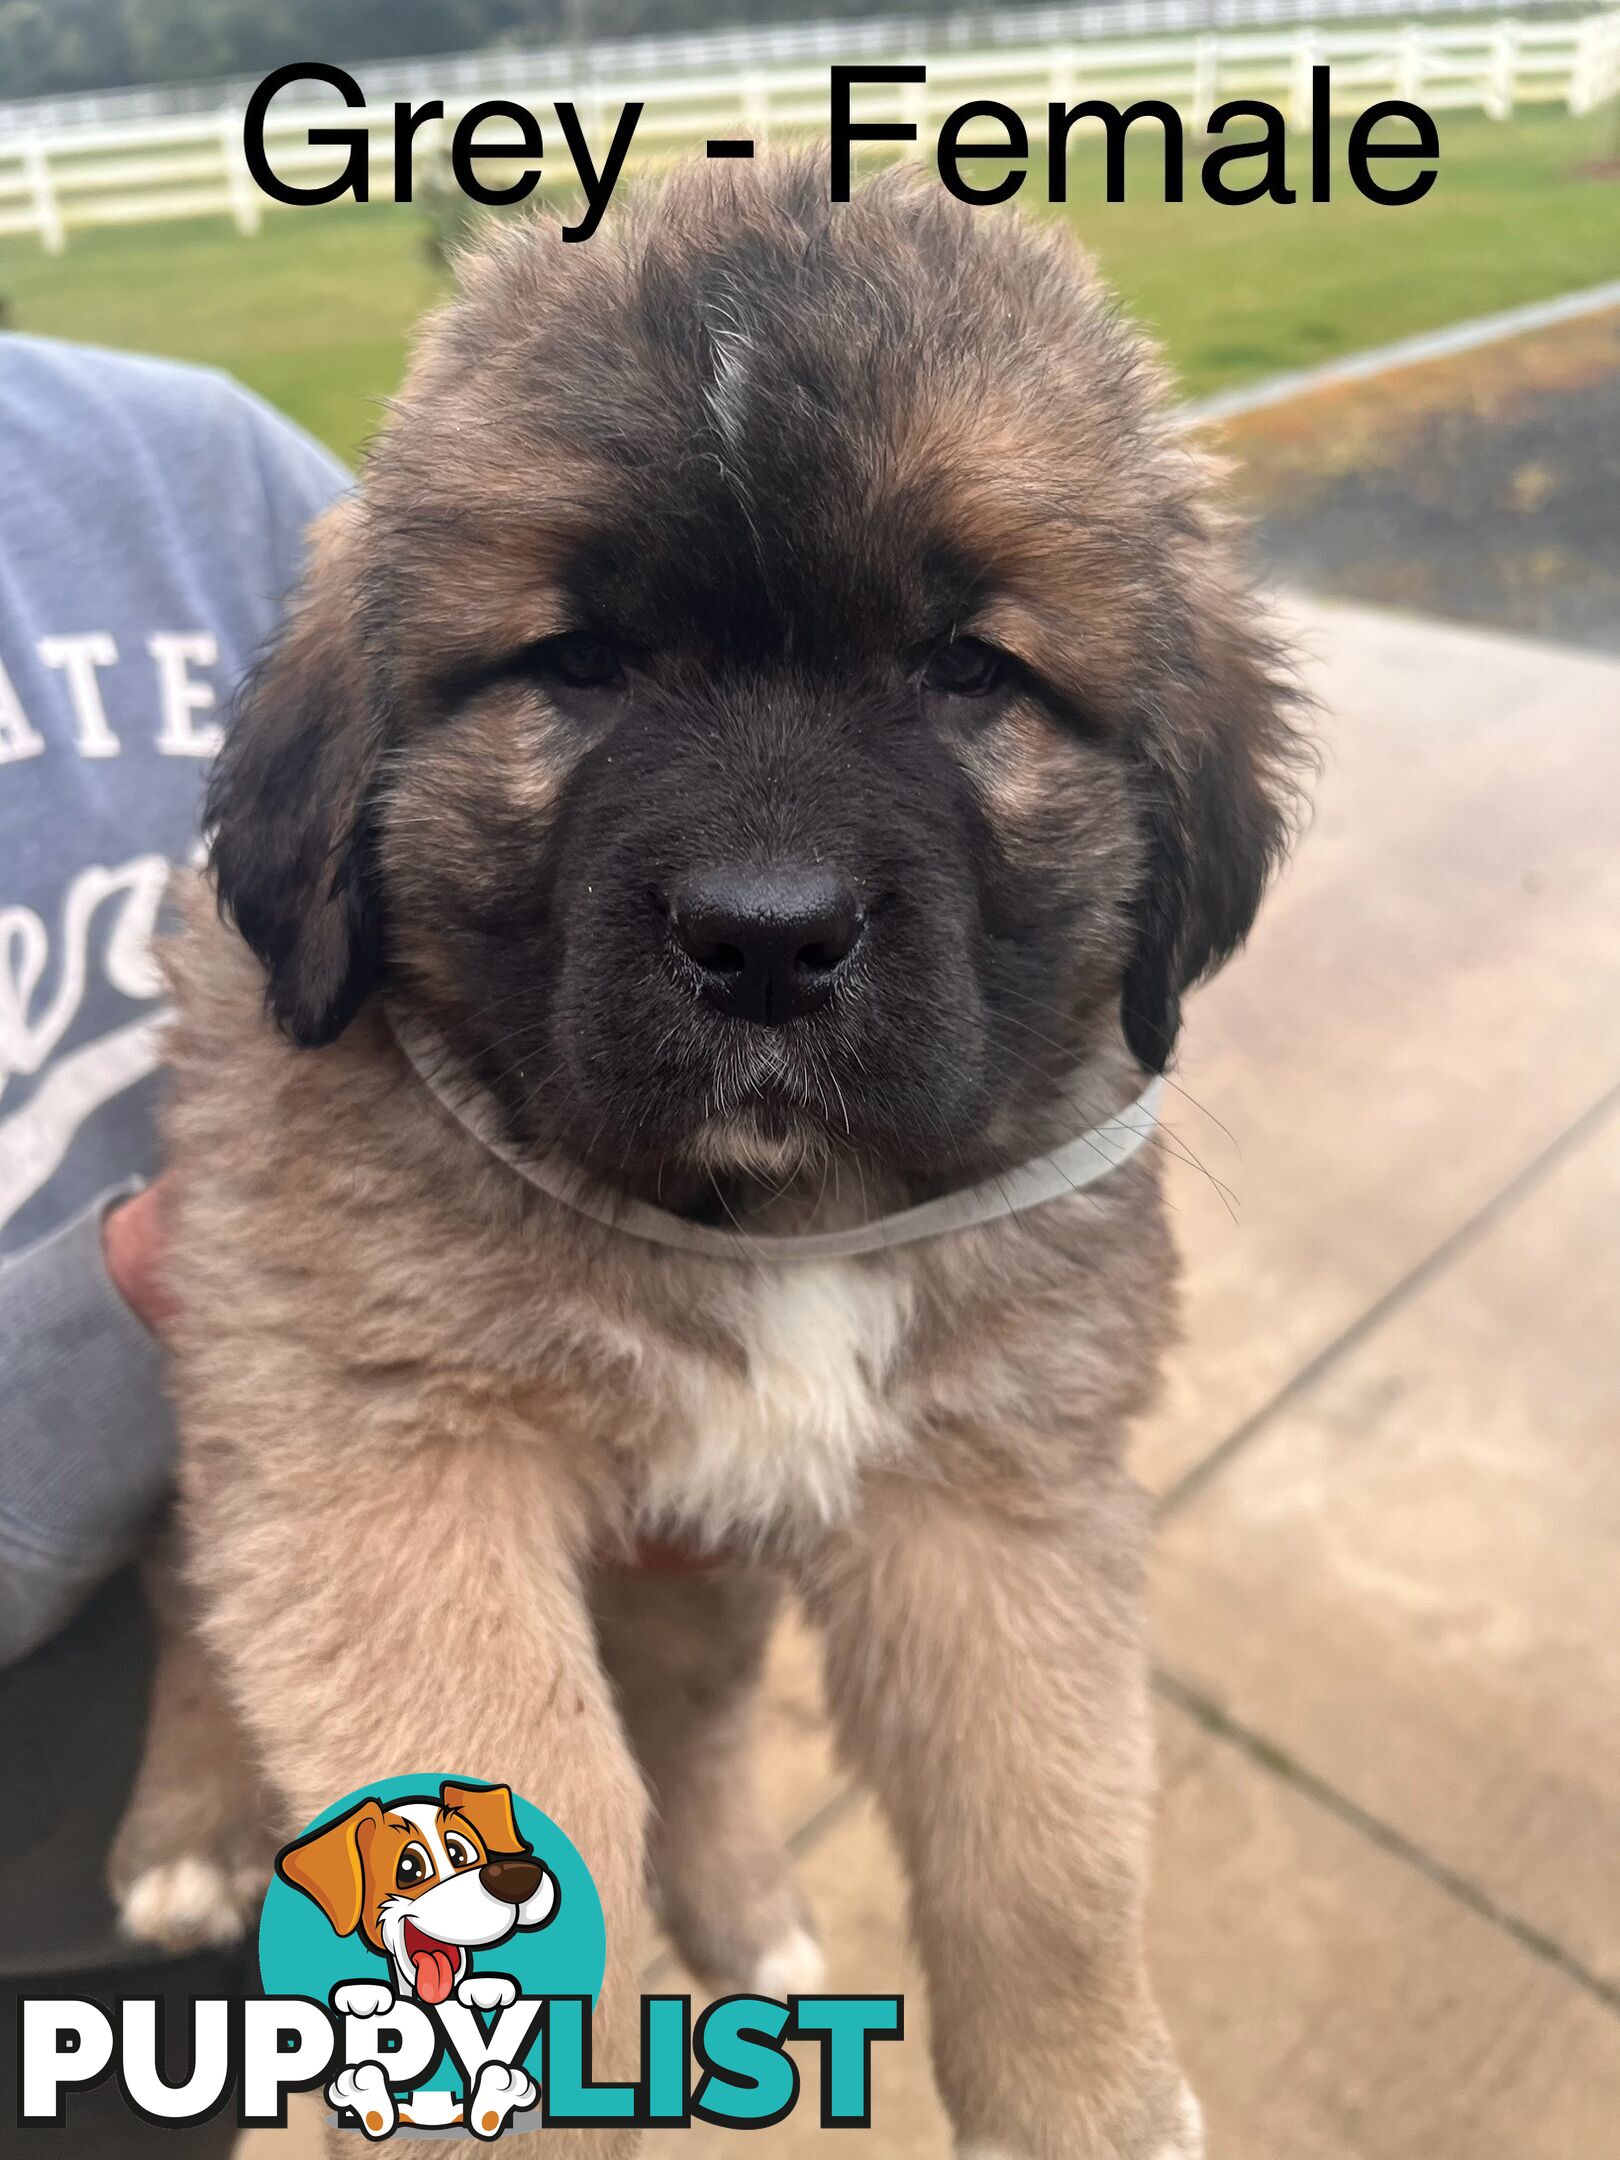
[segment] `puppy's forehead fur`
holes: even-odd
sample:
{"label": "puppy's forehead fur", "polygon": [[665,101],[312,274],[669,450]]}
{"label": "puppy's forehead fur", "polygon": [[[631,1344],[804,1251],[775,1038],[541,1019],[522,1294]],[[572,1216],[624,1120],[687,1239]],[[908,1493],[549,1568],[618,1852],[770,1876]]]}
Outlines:
{"label": "puppy's forehead fur", "polygon": [[823,164],[798,158],[734,169],[688,168],[587,246],[566,247],[539,221],[509,229],[463,265],[462,290],[426,340],[369,487],[379,537],[406,582],[413,628],[428,651],[542,637],[577,621],[667,649],[675,638],[745,665],[893,662],[896,647],[982,627],[1062,685],[1103,702],[1175,595],[1168,541],[1195,483],[1189,461],[1157,417],[1157,376],[1060,230],[966,210],[923,175],[880,174],[844,206],[828,203]]}

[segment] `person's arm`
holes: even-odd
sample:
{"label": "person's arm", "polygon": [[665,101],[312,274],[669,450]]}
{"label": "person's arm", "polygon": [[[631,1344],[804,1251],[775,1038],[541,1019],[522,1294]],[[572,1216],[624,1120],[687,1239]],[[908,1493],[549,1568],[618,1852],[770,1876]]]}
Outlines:
{"label": "person's arm", "polygon": [[92,1591],[130,1555],[169,1487],[175,1433],[154,1328],[163,1313],[157,1264],[162,1182],[148,1189],[109,1194],[0,1270],[0,1462],[0,1668],[21,1659],[60,1628]]}
{"label": "person's arm", "polygon": [[[159,1184],[145,1195],[118,1189],[0,1265],[0,1667],[19,1660],[65,1623],[95,1587],[133,1553],[169,1490],[176,1440],[152,1323]],[[237,387],[209,373],[178,374],[152,363],[61,348],[29,359],[26,397],[14,391],[11,418],[59,499],[63,460],[46,453],[63,442],[96,446],[104,485],[91,494],[69,460],[80,518],[94,517],[105,497],[110,546],[173,552],[180,584],[159,580],[119,628],[120,643],[136,647],[183,586],[198,629],[209,629],[216,608],[237,668],[272,636],[283,599],[297,579],[307,525],[347,488],[348,474],[320,445]],[[129,1152],[110,1151],[111,1177],[150,1160],[148,1109],[126,1127]],[[124,795],[127,853],[155,844],[139,796]],[[65,563],[59,581],[41,580],[48,607],[58,608],[57,586],[88,606]],[[16,854],[0,813],[0,855],[9,871]],[[19,650],[38,632],[31,618],[18,620]]]}

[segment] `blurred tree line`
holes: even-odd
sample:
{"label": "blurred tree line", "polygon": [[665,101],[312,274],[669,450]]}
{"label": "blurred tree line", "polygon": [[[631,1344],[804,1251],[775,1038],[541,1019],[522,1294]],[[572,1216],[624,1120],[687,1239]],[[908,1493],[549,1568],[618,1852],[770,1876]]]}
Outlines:
{"label": "blurred tree line", "polygon": [[[578,35],[597,37],[870,13],[870,0],[0,0],[0,98],[263,72],[287,62],[320,58],[346,63],[462,50],[493,43],[544,45]],[[883,12],[948,12],[950,0],[881,0]]]}

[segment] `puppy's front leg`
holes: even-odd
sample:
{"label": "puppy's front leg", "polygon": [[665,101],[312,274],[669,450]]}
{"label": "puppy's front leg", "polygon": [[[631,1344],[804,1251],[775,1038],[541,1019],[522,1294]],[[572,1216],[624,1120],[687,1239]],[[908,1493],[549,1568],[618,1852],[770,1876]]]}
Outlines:
{"label": "puppy's front leg", "polygon": [[1055,1496],[1025,1490],[958,1493],[895,1479],[877,1490],[859,1522],[812,1568],[806,1594],[826,1633],[830,1694],[848,1751],[874,1783],[897,1834],[910,1876],[913,1929],[928,1977],[936,2074],[965,2160],[1194,2160],[1203,2151],[1196,2107],[1182,2082],[1144,1970],[1142,1935],[1153,1775],[1138,1594],[1144,1507],[1123,1478],[1109,1490]]}
{"label": "puppy's front leg", "polygon": [[[596,2075],[634,2074],[638,2045],[637,1959],[645,1800],[595,1648],[576,1565],[587,1531],[572,1485],[533,1437],[482,1405],[468,1406],[443,1429],[304,1433],[293,1445],[311,1477],[300,1476],[290,1447],[193,1451],[191,1546],[202,1572],[209,1640],[288,1809],[288,1835],[342,1794],[389,1775],[456,1776],[506,1783],[556,1819],[590,1866],[604,1907],[609,1964],[592,2032]],[[634,2147],[628,2134],[558,2130],[548,2134],[555,2160],[619,2160]],[[425,2160],[466,2150],[433,2142],[411,2148]]]}
{"label": "puppy's front leg", "polygon": [[269,1884],[275,1848],[260,1777],[200,1640],[171,1526],[155,1540],[141,1567],[155,1640],[155,1667],[141,1767],[109,1856],[109,1884],[126,1933],[173,1951],[232,1942],[250,1932]]}
{"label": "puppy's front leg", "polygon": [[817,1990],[824,1975],[820,1955],[786,1850],[761,1801],[753,1756],[753,1708],[779,1596],[779,1584],[761,1570],[739,1566],[682,1575],[626,1569],[603,1570],[595,1585],[594,1607],[605,1664],[616,1685],[628,1733],[651,1789],[655,1815],[651,1838],[652,1884],[662,1919],[686,1964],[711,1988],[776,1996]]}

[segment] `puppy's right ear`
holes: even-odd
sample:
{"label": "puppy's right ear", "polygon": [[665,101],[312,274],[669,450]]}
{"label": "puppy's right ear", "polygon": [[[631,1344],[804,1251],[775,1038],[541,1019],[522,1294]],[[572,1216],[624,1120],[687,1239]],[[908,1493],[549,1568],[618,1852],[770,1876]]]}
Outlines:
{"label": "puppy's right ear", "polygon": [[442,1807],[462,1814],[477,1833],[489,1857],[525,1854],[531,1849],[516,1823],[510,1786],[475,1787],[447,1781],[440,1785]]}
{"label": "puppy's right ear", "polygon": [[344,1815],[297,1840],[278,1853],[275,1872],[292,1887],[309,1897],[322,1911],[336,1934],[345,1937],[357,1931],[364,1910],[364,1856],[384,1816],[379,1802],[370,1797]]}
{"label": "puppy's right ear", "polygon": [[219,902],[267,969],[267,1005],[283,1029],[300,1045],[315,1047],[339,1035],[377,981],[382,950],[368,836],[369,800],[381,748],[379,704],[359,636],[356,566],[361,512],[352,497],[334,507],[317,524],[300,593],[281,638],[248,682],[211,778],[206,809]]}

